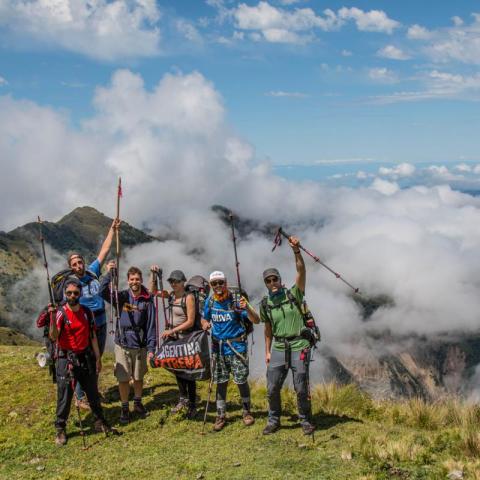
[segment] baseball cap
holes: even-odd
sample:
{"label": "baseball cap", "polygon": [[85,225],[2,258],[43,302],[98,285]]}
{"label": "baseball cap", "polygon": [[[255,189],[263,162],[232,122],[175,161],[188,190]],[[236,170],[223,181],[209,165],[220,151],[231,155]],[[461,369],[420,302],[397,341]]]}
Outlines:
{"label": "baseball cap", "polygon": [[215,280],[226,280],[226,278],[225,274],[221,271],[215,271],[211,273],[209,277],[209,281],[211,282]]}
{"label": "baseball cap", "polygon": [[276,276],[279,278],[281,278],[279,271],[275,268],[267,268],[263,273],[263,279],[266,280],[266,278],[267,278],[271,276]]}
{"label": "baseball cap", "polygon": [[175,270],[171,272],[167,280],[169,281],[171,280],[182,281],[186,281],[186,278],[184,274],[181,270]]}

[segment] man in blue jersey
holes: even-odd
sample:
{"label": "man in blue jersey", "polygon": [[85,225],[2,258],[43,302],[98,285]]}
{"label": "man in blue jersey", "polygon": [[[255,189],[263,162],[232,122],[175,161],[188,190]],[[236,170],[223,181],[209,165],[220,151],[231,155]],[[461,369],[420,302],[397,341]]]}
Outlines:
{"label": "man in blue jersey", "polygon": [[246,426],[253,425],[254,419],[250,410],[250,391],[248,383],[249,366],[248,361],[247,335],[245,322],[259,323],[259,316],[243,297],[237,300],[227,288],[227,279],[222,271],[213,271],[209,278],[212,294],[206,302],[203,314],[202,325],[204,329],[211,329],[213,361],[213,381],[217,385],[216,394],[217,415],[213,429],[218,432],[224,428],[226,421],[226,400],[228,383],[231,375],[238,386],[243,408],[243,421]]}
{"label": "man in blue jersey", "polygon": [[[99,294],[100,284],[99,280],[102,265],[109,252],[116,230],[120,225],[120,220],[115,219],[112,224],[102,245],[96,259],[86,267],[85,259],[80,253],[74,252],[70,253],[67,259],[69,267],[82,284],[82,290],[80,300],[80,304],[88,308],[93,312],[95,321],[96,331],[100,353],[102,356],[104,351],[107,337],[107,323],[104,300]],[[81,408],[89,409],[84,392],[78,382],[76,389],[77,402]]]}

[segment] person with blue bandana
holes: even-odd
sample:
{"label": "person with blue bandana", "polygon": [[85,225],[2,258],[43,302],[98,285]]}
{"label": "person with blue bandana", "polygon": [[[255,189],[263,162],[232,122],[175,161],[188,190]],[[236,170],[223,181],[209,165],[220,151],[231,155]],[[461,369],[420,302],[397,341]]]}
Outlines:
{"label": "person with blue bandana", "polygon": [[[99,278],[101,274],[101,268],[110,250],[116,229],[120,227],[120,219],[115,219],[112,224],[102,245],[96,259],[86,267],[84,256],[76,251],[69,254],[67,259],[68,265],[74,276],[78,278],[82,286],[80,301],[80,305],[87,307],[93,312],[100,354],[102,356],[105,348],[107,335],[107,322],[104,299],[99,295],[100,285]],[[81,387],[80,383],[77,383],[76,390],[76,395],[78,404],[81,408],[88,409],[90,408],[86,399],[85,394]]]}
{"label": "person with blue bandana", "polygon": [[254,418],[251,413],[250,391],[248,382],[249,368],[246,322],[259,323],[260,319],[258,315],[243,296],[237,300],[227,287],[227,280],[224,273],[220,271],[215,271],[210,274],[209,280],[212,292],[205,304],[202,321],[202,326],[204,330],[210,329],[212,341],[212,358],[213,382],[217,385],[216,394],[217,415],[213,429],[220,432],[226,424],[226,407],[227,387],[231,375],[238,386],[243,408],[243,421],[246,426],[254,425]]}

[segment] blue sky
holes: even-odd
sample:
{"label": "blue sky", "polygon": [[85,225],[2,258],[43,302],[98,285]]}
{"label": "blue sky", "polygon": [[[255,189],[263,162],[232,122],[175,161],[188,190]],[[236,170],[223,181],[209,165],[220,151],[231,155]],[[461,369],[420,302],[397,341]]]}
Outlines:
{"label": "blue sky", "polygon": [[[108,84],[113,73],[120,68],[127,68],[143,77],[147,89],[156,85],[166,72],[200,72],[222,96],[230,124],[237,134],[252,144],[259,159],[268,159],[275,165],[355,162],[361,165],[367,163],[480,162],[478,135],[480,120],[478,101],[480,97],[480,18],[474,15],[480,8],[475,1],[344,1],[284,0],[257,1],[185,0],[179,1],[127,0],[86,2],[78,0],[5,0],[0,7],[0,95],[10,95],[17,100],[26,99],[67,112],[74,125],[93,114],[92,100],[96,87]],[[79,7],[88,3],[90,7],[88,15]],[[114,5],[124,13],[109,11]]]}

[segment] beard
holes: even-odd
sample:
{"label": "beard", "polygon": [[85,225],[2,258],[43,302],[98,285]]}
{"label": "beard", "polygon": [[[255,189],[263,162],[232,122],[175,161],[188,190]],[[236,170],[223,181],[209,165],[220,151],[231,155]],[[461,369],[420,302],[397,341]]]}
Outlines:
{"label": "beard", "polygon": [[79,304],[79,297],[74,297],[76,298],[69,298],[68,297],[67,302],[70,307],[73,307]]}

